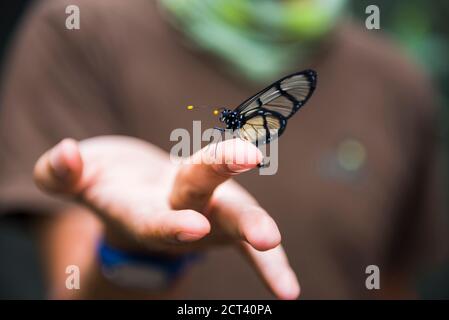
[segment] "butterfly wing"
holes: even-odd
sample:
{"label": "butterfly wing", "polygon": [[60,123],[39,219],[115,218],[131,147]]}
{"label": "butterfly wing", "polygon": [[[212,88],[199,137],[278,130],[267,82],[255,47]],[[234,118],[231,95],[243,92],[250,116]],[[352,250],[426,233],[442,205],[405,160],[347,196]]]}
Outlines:
{"label": "butterfly wing", "polygon": [[235,110],[244,117],[244,124],[239,130],[239,136],[244,139],[254,143],[268,143],[276,137],[278,137],[284,132],[288,119],[302,107],[310,97],[315,89],[317,76],[315,71],[311,70],[308,70],[290,75],[279,80],[244,102]]}
{"label": "butterfly wing", "polygon": [[260,110],[256,113],[253,113],[246,121],[244,125],[238,130],[238,134],[241,138],[257,144],[264,143],[268,143],[282,134],[285,129],[287,122],[286,118],[279,114],[264,110]]}
{"label": "butterfly wing", "polygon": [[306,103],[315,90],[317,78],[316,72],[312,70],[306,70],[285,77],[277,81],[241,104],[236,110],[237,111],[245,116],[249,116],[258,109],[262,107],[267,110],[278,113],[287,119],[291,117],[295,113]]}

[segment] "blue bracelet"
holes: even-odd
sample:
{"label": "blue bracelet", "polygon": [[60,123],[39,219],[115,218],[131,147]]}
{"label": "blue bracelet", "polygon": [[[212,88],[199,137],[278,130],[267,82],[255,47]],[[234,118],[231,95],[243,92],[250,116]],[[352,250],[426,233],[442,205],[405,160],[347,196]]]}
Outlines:
{"label": "blue bracelet", "polygon": [[[130,287],[134,282],[145,288],[151,287],[151,284],[146,285],[144,279],[133,279],[133,275],[128,273],[134,273],[130,269],[139,270],[139,272],[134,272],[137,277],[142,277],[142,270],[149,270],[147,272],[158,273],[159,278],[163,278],[156,286],[161,286],[162,281],[165,287],[170,285],[184,273],[187,267],[200,258],[200,254],[186,254],[178,256],[171,256],[158,253],[152,254],[129,253],[110,246],[103,240],[98,244],[98,257],[104,275],[111,280],[114,280],[112,274],[115,278],[118,272],[122,272],[125,268],[127,273],[126,277]],[[125,283],[119,283],[122,285],[128,285]],[[121,279],[119,282],[123,282]]]}

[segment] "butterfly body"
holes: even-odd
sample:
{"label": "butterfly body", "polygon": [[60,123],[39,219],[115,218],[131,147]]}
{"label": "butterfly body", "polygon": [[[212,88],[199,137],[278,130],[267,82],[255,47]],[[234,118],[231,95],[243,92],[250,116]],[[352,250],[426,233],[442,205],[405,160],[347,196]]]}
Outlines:
{"label": "butterfly body", "polygon": [[234,110],[224,109],[220,115],[220,121],[226,125],[226,129],[237,131],[240,137],[256,144],[263,143],[268,143],[282,134],[285,130],[287,124],[287,120],[306,103],[315,90],[317,77],[316,72],[312,70],[305,70],[282,78],[247,100]]}
{"label": "butterfly body", "polygon": [[226,124],[226,129],[236,130],[241,128],[244,124],[245,120],[243,115],[238,113],[237,111],[233,111],[228,109],[224,109],[221,113],[220,117],[220,121]]}

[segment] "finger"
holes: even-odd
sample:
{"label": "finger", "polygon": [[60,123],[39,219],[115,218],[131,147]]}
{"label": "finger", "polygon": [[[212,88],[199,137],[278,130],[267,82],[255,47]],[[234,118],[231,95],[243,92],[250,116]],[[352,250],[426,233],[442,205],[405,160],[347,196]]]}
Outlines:
{"label": "finger", "polygon": [[[194,244],[199,240],[209,234],[211,228],[209,222],[205,216],[193,210],[184,210],[174,211],[170,210],[155,212],[152,210],[151,214],[145,213],[126,211],[119,213],[110,212],[108,216],[102,216],[109,227],[109,233],[105,236],[111,244],[115,244],[123,249],[135,250],[141,247],[152,250],[159,250],[164,251],[168,249],[174,253],[191,251],[185,249]],[[123,247],[123,237],[127,237],[131,240],[132,247],[129,248]],[[118,242],[114,242],[117,235],[121,235]],[[105,210],[90,207],[95,210]],[[175,245],[183,245],[178,247]]]}
{"label": "finger", "polygon": [[293,270],[290,266],[286,255],[281,245],[280,245],[273,249],[263,252],[258,251],[243,241],[242,246],[245,256],[249,258],[250,262],[253,264],[261,278],[270,290],[280,299],[289,300],[296,299],[300,293],[300,287],[296,276]]}
{"label": "finger", "polygon": [[[276,224],[266,211],[256,205],[229,206],[225,205],[212,209],[208,218],[215,231],[213,234],[208,234],[197,241],[190,243],[185,243],[183,247],[178,249],[182,251],[192,251],[203,250],[213,245],[227,245],[232,242],[236,242],[245,241],[254,248],[260,251],[264,251],[272,249],[278,246],[281,241],[281,235]],[[220,228],[214,228],[217,224]]]}
{"label": "finger", "polygon": [[133,221],[139,221],[139,225],[132,228],[140,238],[151,246],[168,244],[186,244],[197,241],[204,237],[209,233],[211,228],[208,220],[202,214],[192,210],[170,211],[156,214],[152,213],[148,218],[133,219]]}
{"label": "finger", "polygon": [[229,235],[233,238],[239,240],[243,240],[247,242],[256,249],[262,251],[274,248],[280,244],[281,240],[281,234],[275,222],[267,212],[257,204],[255,200],[241,187],[230,181],[218,188],[211,203],[211,208],[209,218]]}
{"label": "finger", "polygon": [[217,144],[212,147],[209,146],[201,150],[190,158],[190,164],[184,165],[178,171],[173,187],[170,198],[170,203],[173,209],[192,209],[201,212],[203,212],[215,188],[232,176],[249,170],[257,166],[262,161],[263,157],[259,149],[249,142],[239,139],[232,139]]}
{"label": "finger", "polygon": [[34,171],[34,179],[36,184],[42,189],[47,192],[54,193],[70,194],[75,195],[81,188],[80,184],[83,168],[83,164],[80,152],[76,141],[72,139],[64,139],[59,143],[40,157],[35,166]]}

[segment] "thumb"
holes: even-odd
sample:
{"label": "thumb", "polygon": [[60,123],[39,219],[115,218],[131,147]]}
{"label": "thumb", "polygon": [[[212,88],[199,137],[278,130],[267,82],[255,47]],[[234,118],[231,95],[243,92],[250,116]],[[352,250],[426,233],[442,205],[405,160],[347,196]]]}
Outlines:
{"label": "thumb", "polygon": [[45,192],[69,195],[75,195],[80,189],[80,184],[83,168],[83,164],[77,141],[70,139],[64,139],[51,149],[44,153],[35,164],[34,171],[34,179],[37,186]]}

